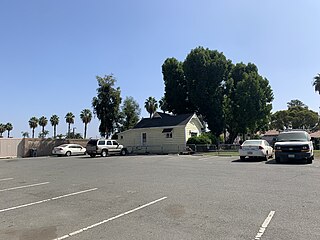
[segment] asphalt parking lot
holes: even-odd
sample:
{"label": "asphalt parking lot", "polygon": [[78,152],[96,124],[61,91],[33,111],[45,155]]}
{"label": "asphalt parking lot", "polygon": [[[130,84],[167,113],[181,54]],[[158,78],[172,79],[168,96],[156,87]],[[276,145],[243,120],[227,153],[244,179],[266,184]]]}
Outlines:
{"label": "asphalt parking lot", "polygon": [[320,160],[315,160],[313,164],[275,164],[273,159],[267,162],[240,162],[237,157],[189,156],[167,155],[169,156],[113,156],[105,158],[75,157],[55,157],[0,160],[0,240],[57,240],[68,239],[72,240],[103,239],[121,240],[128,239],[221,239],[272,240],[279,239],[320,240]]}

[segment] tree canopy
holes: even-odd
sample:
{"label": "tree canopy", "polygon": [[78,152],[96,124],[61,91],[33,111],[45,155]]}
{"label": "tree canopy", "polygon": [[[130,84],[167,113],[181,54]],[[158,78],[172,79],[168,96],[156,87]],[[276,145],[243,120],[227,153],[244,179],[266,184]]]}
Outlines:
{"label": "tree canopy", "polygon": [[291,129],[289,128],[296,129],[306,129],[311,130],[315,128],[317,126],[319,117],[317,112],[308,109],[308,108],[309,107],[299,100],[291,100],[288,104],[288,109],[275,112],[272,116],[271,119],[271,127],[278,130]]}
{"label": "tree canopy", "polygon": [[116,80],[113,75],[107,75],[103,77],[96,77],[98,83],[97,96],[93,98],[92,102],[92,106],[94,110],[94,113],[100,121],[99,130],[101,136],[105,137],[109,137],[114,131],[120,118],[120,106],[121,102],[120,91],[120,87],[116,88],[114,87]]}
{"label": "tree canopy", "polygon": [[121,108],[122,120],[122,124],[121,131],[124,131],[133,128],[137,123],[139,121],[141,110],[138,103],[130,96],[131,97],[126,97]]}
{"label": "tree canopy", "polygon": [[270,119],[273,97],[273,93],[269,81],[265,78],[259,75],[257,67],[251,63],[246,64],[240,63],[235,65],[220,52],[199,47],[194,49],[189,53],[184,61],[180,62],[174,58],[167,58],[162,66],[163,77],[165,85],[165,92],[164,96],[169,110],[175,114],[194,112],[202,116],[208,127],[215,136],[219,136],[226,129],[229,133],[229,141],[233,142],[234,138],[240,133],[252,133],[258,130],[266,129]]}

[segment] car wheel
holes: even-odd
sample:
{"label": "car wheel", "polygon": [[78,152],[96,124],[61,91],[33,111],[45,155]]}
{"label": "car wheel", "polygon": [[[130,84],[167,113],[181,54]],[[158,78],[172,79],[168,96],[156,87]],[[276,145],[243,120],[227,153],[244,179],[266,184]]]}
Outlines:
{"label": "car wheel", "polygon": [[243,161],[245,160],[245,156],[240,156],[240,160]]}
{"label": "car wheel", "polygon": [[90,154],[90,157],[93,158],[97,155],[94,154]]}
{"label": "car wheel", "polygon": [[122,156],[128,155],[127,154],[127,150],[126,149],[122,149],[120,153],[121,155]]}
{"label": "car wheel", "polygon": [[107,157],[108,153],[107,150],[102,150],[101,155],[103,157]]}
{"label": "car wheel", "polygon": [[67,153],[66,151],[66,156],[69,156],[67,157],[71,156],[71,152],[69,150]]}
{"label": "car wheel", "polygon": [[313,160],[313,157],[311,157],[307,159],[306,163],[308,164],[312,164]]}

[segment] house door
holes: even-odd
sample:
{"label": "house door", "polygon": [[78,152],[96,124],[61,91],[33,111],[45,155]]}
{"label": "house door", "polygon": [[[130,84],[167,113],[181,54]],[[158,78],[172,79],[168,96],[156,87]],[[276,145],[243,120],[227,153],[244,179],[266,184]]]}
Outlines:
{"label": "house door", "polygon": [[142,145],[143,146],[147,145],[147,134],[146,133],[142,133],[142,137],[141,141]]}

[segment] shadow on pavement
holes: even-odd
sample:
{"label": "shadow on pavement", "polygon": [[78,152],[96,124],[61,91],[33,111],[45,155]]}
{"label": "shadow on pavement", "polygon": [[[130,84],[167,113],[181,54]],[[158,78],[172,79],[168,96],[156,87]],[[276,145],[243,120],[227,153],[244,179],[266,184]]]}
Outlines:
{"label": "shadow on pavement", "polygon": [[285,161],[281,161],[281,163],[276,163],[275,159],[273,159],[268,161],[264,164],[269,164],[284,165],[310,165],[308,164],[307,164],[305,160],[295,160]]}
{"label": "shadow on pavement", "polygon": [[263,162],[264,160],[257,158],[251,158],[253,159],[246,158],[245,160],[237,159],[238,160],[233,160],[232,163],[250,163],[250,162],[252,163]]}

